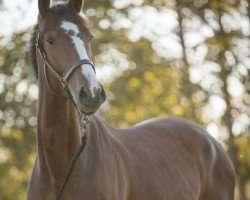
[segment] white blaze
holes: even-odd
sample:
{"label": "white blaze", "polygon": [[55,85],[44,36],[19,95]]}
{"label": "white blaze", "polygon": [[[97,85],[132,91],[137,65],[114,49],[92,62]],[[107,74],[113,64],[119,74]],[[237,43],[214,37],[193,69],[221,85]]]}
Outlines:
{"label": "white blaze", "polygon": [[[80,59],[80,60],[85,59],[86,59],[90,60],[86,50],[85,47],[84,43],[80,37],[79,36],[80,31],[77,25],[71,22],[63,21],[61,25],[61,27],[65,32],[71,39],[73,44]],[[81,66],[81,73],[89,80],[90,84],[90,88],[92,95],[93,98],[94,96],[94,88],[96,88],[100,87],[100,85],[96,78],[94,71],[91,65],[87,64]]]}

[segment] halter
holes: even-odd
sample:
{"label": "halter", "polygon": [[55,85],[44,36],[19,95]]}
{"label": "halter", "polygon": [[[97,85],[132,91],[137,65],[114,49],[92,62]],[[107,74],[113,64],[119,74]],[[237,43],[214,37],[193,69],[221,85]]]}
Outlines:
{"label": "halter", "polygon": [[47,68],[51,71],[54,76],[60,81],[63,86],[64,89],[67,93],[70,99],[80,115],[82,128],[81,133],[81,144],[79,149],[73,157],[69,165],[65,176],[64,181],[56,197],[56,200],[60,200],[63,192],[70,178],[73,171],[75,165],[79,157],[83,151],[87,143],[87,127],[89,124],[89,118],[78,109],[75,102],[74,101],[69,89],[68,84],[69,79],[73,72],[80,66],[84,64],[88,64],[91,65],[96,74],[94,65],[91,61],[87,59],[83,59],[78,61],[70,67],[70,68],[65,75],[66,76],[61,76],[50,63],[47,58],[44,49],[40,40],[40,38],[39,27],[37,31],[37,36],[35,44],[36,48],[38,51],[42,59],[44,67],[44,70],[45,80],[48,86],[53,93],[57,96],[62,96],[55,92],[54,90],[50,85],[47,75]]}
{"label": "halter", "polygon": [[44,67],[44,73],[46,82],[51,91],[57,96],[59,96],[50,85],[47,75],[47,68],[49,68],[49,69],[52,73],[61,83],[71,99],[71,95],[69,91],[68,85],[68,81],[73,72],[79,67],[84,64],[88,64],[91,65],[95,73],[96,73],[94,63],[87,59],[82,59],[73,64],[67,72],[65,76],[61,76],[50,63],[47,58],[45,51],[41,43],[40,38],[39,28],[38,28],[36,41],[35,45],[43,61]]}

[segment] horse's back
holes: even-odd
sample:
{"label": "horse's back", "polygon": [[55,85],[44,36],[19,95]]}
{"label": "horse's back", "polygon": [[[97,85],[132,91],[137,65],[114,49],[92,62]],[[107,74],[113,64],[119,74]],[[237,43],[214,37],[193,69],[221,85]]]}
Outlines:
{"label": "horse's back", "polygon": [[[234,192],[234,169],[232,163],[219,143],[214,140],[203,128],[196,124],[187,120],[172,117],[170,118],[156,118],[145,121],[134,126],[128,129],[124,129],[116,130],[117,135],[124,147],[126,152],[126,163],[128,171],[133,178],[130,180],[134,185],[131,191],[140,191],[140,184],[149,198],[144,199],[150,199],[150,194],[155,197],[159,195],[158,199],[179,199],[206,200],[210,199],[217,200],[232,200]],[[138,197],[129,199],[142,199]]]}

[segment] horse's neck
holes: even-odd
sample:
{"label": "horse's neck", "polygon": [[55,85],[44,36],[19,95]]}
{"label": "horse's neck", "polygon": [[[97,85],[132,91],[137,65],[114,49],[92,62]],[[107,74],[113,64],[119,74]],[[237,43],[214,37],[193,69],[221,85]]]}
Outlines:
{"label": "horse's neck", "polygon": [[74,154],[77,150],[80,145],[80,133],[79,129],[77,113],[74,107],[70,101],[63,98],[59,98],[53,94],[51,92],[46,86],[45,84],[39,84],[38,117],[38,128],[37,132],[38,154],[39,163],[41,170],[44,174],[44,176],[60,181],[64,178],[67,167]]}

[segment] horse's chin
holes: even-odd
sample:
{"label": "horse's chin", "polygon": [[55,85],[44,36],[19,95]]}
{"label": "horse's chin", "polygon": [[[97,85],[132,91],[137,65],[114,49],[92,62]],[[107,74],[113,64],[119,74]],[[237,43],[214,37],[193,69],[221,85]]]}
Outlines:
{"label": "horse's chin", "polygon": [[101,107],[99,106],[95,108],[85,108],[87,107],[80,105],[82,106],[78,106],[77,104],[77,107],[80,112],[81,113],[88,116],[92,115],[97,112],[97,110]]}

